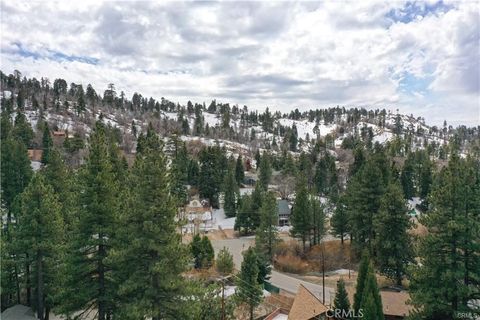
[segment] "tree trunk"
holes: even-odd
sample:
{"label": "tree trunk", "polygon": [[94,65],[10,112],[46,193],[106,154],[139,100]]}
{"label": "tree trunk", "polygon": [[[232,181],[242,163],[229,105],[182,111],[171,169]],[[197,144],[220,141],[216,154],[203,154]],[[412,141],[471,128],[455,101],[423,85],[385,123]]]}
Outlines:
{"label": "tree trunk", "polygon": [[30,271],[29,256],[30,255],[26,254],[26,267],[25,265],[26,271],[26,302],[27,306],[31,306],[31,280]]}
{"label": "tree trunk", "polygon": [[36,265],[37,263],[37,313],[38,319],[43,320],[44,320],[44,298],[43,285],[44,287],[43,278],[43,268],[42,255],[41,251],[38,251],[37,254],[36,261],[37,259]]}
{"label": "tree trunk", "polygon": [[[14,272],[15,274],[16,289],[17,299],[17,304],[21,304],[20,297],[20,285],[19,274],[17,264],[15,264]],[[15,261],[17,258],[18,257],[15,257]]]}
{"label": "tree trunk", "polygon": [[50,310],[50,306],[47,305],[45,308],[45,316],[44,320],[49,320]]}
{"label": "tree trunk", "polygon": [[[105,255],[105,249],[103,245],[99,245],[99,251],[98,270],[99,292],[98,301],[97,299],[98,309],[98,320],[105,320],[106,311],[104,299],[105,297],[105,272],[103,263],[103,259]],[[100,239],[102,239],[102,235],[100,235]]]}
{"label": "tree trunk", "polygon": [[252,305],[250,305],[250,320],[254,320],[254,306]]}
{"label": "tree trunk", "polygon": [[344,243],[344,235],[345,234],[341,233],[341,243],[342,247]]}

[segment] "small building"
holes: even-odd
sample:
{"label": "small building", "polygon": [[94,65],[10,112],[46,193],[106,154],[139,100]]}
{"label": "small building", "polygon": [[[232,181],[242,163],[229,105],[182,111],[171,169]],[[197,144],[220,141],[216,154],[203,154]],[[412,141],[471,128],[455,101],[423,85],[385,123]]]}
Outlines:
{"label": "small building", "polygon": [[64,130],[60,130],[58,131],[53,131],[52,135],[55,137],[61,137],[65,138],[66,136],[66,132]]}
{"label": "small building", "polygon": [[203,224],[206,228],[208,224],[213,224],[213,214],[212,216],[213,209],[207,199],[200,200],[197,196],[195,198],[191,200],[187,206],[186,206],[184,211],[185,217],[189,224],[193,225],[194,229],[191,232],[195,234],[199,233],[200,229],[200,224]]}
{"label": "small building", "polygon": [[41,149],[28,149],[27,152],[28,152],[28,156],[30,161],[35,161],[40,162],[42,158],[43,152],[43,150]]}
{"label": "small building", "polygon": [[282,199],[277,201],[278,221],[278,225],[281,226],[289,226],[290,224],[291,207],[289,202],[286,200]]}

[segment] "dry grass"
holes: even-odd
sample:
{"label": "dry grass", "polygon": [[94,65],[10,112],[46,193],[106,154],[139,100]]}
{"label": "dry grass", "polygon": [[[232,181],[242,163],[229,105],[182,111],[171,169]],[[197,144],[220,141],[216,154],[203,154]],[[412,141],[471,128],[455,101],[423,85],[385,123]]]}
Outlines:
{"label": "dry grass", "polygon": [[312,271],[317,271],[321,270],[322,264],[322,252],[325,257],[325,271],[331,271],[341,269],[347,269],[351,268],[356,265],[357,259],[351,249],[349,241],[345,241],[343,246],[340,241],[329,241],[319,245],[317,245],[311,248],[311,250],[306,254],[306,258],[313,269]]}
{"label": "dry grass", "polygon": [[274,265],[278,270],[286,272],[301,274],[309,272],[319,272],[322,268],[322,253],[325,257],[325,271],[331,271],[341,269],[352,269],[358,262],[350,247],[349,241],[345,241],[343,245],[338,241],[329,241],[322,244],[312,247],[309,251],[304,254],[300,245],[296,240],[280,242],[275,251],[276,255]]}
{"label": "dry grass", "polygon": [[286,255],[281,255],[276,257],[274,263],[275,268],[281,271],[291,273],[300,274],[304,274],[310,270],[309,265],[306,261],[303,260],[299,257],[293,255],[289,253]]}

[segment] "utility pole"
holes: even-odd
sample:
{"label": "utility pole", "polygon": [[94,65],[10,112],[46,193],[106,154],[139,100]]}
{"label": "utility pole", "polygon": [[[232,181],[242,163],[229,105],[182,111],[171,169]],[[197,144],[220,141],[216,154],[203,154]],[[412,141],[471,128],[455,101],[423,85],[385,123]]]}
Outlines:
{"label": "utility pole", "polygon": [[323,289],[322,298],[324,306],[325,304],[325,258],[324,253],[325,255],[324,249],[325,251],[324,243],[322,240],[322,291]]}

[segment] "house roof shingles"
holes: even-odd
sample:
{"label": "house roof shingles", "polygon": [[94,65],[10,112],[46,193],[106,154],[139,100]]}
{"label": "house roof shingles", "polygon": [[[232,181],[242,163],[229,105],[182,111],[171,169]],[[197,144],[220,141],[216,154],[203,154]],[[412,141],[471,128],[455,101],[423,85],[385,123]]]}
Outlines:
{"label": "house roof shingles", "polygon": [[293,304],[291,309],[289,315],[288,319],[297,320],[308,320],[314,318],[327,312],[328,308],[320,302],[318,298],[306,288],[302,285],[300,285]]}

